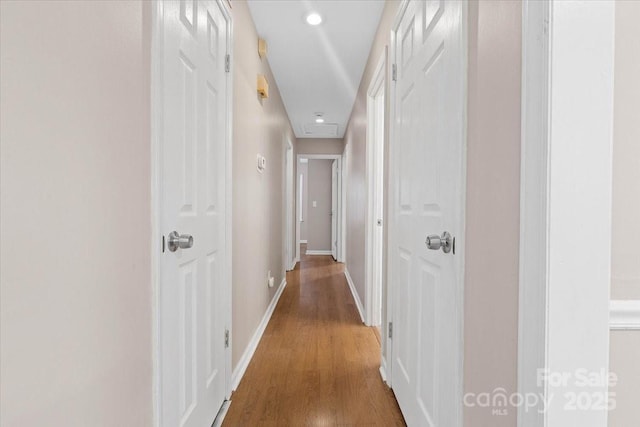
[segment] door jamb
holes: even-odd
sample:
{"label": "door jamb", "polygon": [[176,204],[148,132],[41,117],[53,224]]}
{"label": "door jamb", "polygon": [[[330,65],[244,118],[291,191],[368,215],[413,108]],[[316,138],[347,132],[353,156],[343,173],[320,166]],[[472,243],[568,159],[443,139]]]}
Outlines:
{"label": "door jamb", "polygon": [[303,179],[303,176],[300,171],[300,161],[296,156],[295,172],[296,170],[294,193],[295,191],[295,231],[294,233],[295,237],[294,241],[295,247],[295,263],[297,264],[301,259],[300,245],[301,223],[303,219],[303,212],[301,211],[302,207],[300,205],[304,191],[304,187],[306,184]]}
{"label": "door jamb", "polygon": [[295,171],[294,166],[293,145],[290,137],[286,137],[285,158],[285,228],[284,261],[284,271],[292,271],[295,267],[296,252],[292,246],[294,233],[293,230],[296,224],[296,219],[293,210],[295,205],[294,201],[295,185],[294,181],[296,177],[294,175]]}
{"label": "door jamb", "polygon": [[346,145],[341,156],[341,162],[342,168],[339,172],[341,182],[340,207],[340,228],[341,232],[339,238],[341,253],[339,254],[338,261],[346,264],[347,260],[347,246],[346,242],[347,228],[347,215],[346,208],[347,204],[348,170],[348,157]]}
{"label": "door jamb", "polygon": [[[383,165],[377,165],[377,169],[374,169],[377,150],[384,150],[386,128],[381,135],[375,137],[376,131],[377,119],[374,112],[375,97],[381,92],[385,98],[385,108],[387,99],[386,89],[387,85],[387,47],[385,47],[380,57],[370,82],[367,92],[367,101],[366,108],[367,120],[366,143],[367,148],[366,169],[367,195],[367,206],[365,242],[365,324],[369,326],[384,326],[382,325],[373,325],[376,321],[373,314],[374,308],[381,308],[382,302],[382,289],[378,291],[374,289],[373,279],[375,262],[385,262],[383,249],[383,260],[377,260],[373,250],[374,235],[377,229],[376,223],[377,219],[374,203],[376,197],[374,184],[377,174],[381,174],[385,171]],[[388,112],[386,107],[383,112],[383,125]],[[382,288],[386,285],[382,276]],[[375,293],[380,293],[376,299]],[[379,142],[375,138],[380,138]]]}
{"label": "door jamb", "polygon": [[[570,382],[566,388],[558,388],[539,375],[540,370],[561,374],[569,373],[575,383],[576,368],[586,369],[589,374],[608,370],[609,344],[609,296],[610,266],[613,116],[613,79],[615,8],[614,2],[543,2],[525,0],[523,4],[522,121],[521,181],[518,364],[518,392],[520,396],[541,395],[548,401],[547,410],[540,414],[536,408],[518,407],[518,427],[540,427],[551,425],[601,426],[606,424],[607,411],[585,410],[567,411],[562,396],[566,391],[601,393],[607,402],[608,385],[583,388]],[[593,236],[597,236],[598,246],[593,246]]]}
{"label": "door jamb", "polygon": [[[344,262],[343,256],[344,254],[344,242],[342,238],[343,234],[343,203],[342,199],[343,195],[343,185],[344,183],[342,171],[342,154],[297,154],[296,159],[296,165],[300,165],[300,160],[304,158],[311,160],[337,160],[338,172],[338,209],[337,209],[339,217],[336,222],[337,226],[337,238],[338,242],[337,253],[337,262]],[[300,227],[296,226],[296,236],[295,240],[296,244],[296,253],[298,253],[300,258],[299,250],[300,244]],[[295,197],[296,209],[296,221],[299,221],[299,214],[301,207],[299,201],[299,197]],[[296,195],[300,190],[298,176],[296,178]],[[296,175],[300,175],[298,171]]]}
{"label": "door jamb", "polygon": [[[150,72],[151,76],[150,91],[151,103],[151,141],[150,145],[151,195],[150,205],[151,215],[151,244],[150,258],[152,298],[152,390],[153,426],[161,427],[161,399],[162,395],[161,360],[161,342],[160,301],[162,242],[161,215],[162,197],[161,184],[162,162],[162,127],[164,123],[163,110],[163,84],[164,80],[163,63],[164,6],[162,1],[155,1],[151,7],[151,46],[150,50],[151,60]],[[229,344],[225,351],[225,397],[229,401],[232,390],[232,314],[231,310],[232,302],[232,180],[233,102],[233,61],[230,61],[231,69],[226,75],[227,94],[226,98],[227,118],[225,125],[226,129],[225,156],[227,166],[225,180],[225,259],[223,263],[223,282],[225,305],[225,329],[229,331]],[[222,0],[215,0],[227,22],[227,53],[233,60],[233,21],[229,2]]]}

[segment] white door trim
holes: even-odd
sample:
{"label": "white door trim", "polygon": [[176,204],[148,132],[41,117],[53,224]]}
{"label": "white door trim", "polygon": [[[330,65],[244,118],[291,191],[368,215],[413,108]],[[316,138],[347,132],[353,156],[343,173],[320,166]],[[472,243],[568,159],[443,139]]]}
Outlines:
{"label": "white door trim", "polygon": [[301,223],[304,219],[301,204],[303,200],[305,182],[304,181],[304,175],[301,173],[299,168],[300,162],[296,158],[296,168],[295,191],[296,195],[295,200],[296,211],[295,238],[295,251],[294,249],[295,257],[294,261],[297,265],[301,258],[300,249],[300,243],[307,243],[307,239],[303,240],[299,239],[301,231]]}
{"label": "white door trim", "polygon": [[[375,97],[382,91],[385,97],[386,106],[386,97],[387,75],[386,71],[387,63],[387,48],[386,46],[379,59],[370,82],[367,92],[366,112],[367,116],[366,145],[366,165],[367,199],[367,209],[365,231],[365,303],[365,325],[370,326],[378,326],[382,320],[373,315],[374,311],[378,312],[382,303],[382,295],[375,291],[373,281],[376,262],[380,262],[374,253],[374,238],[377,228],[377,217],[375,209],[376,196],[375,191],[375,178],[377,174],[382,173],[384,168],[376,169],[375,157],[378,149],[384,149],[384,131],[381,141],[376,142],[373,136],[376,132],[375,128],[377,123],[374,112]],[[373,149],[375,144],[380,144],[383,146]],[[388,113],[385,107],[384,116]]]}
{"label": "white door trim", "polygon": [[593,427],[606,425],[606,410],[566,410],[564,392],[597,394],[607,402],[607,386],[583,388],[577,385],[574,377],[565,388],[558,388],[546,380],[539,381],[536,370],[545,369],[552,373],[575,375],[576,369],[585,369],[590,373],[608,369],[609,343],[609,306],[611,215],[611,183],[613,96],[614,2],[593,2],[584,0],[572,2],[525,0],[523,6],[522,144],[521,177],[520,288],[518,351],[518,392],[525,396],[535,393],[551,400],[545,413],[518,407],[518,427],[533,427],[571,425]]}
{"label": "white door trim", "polygon": [[[343,192],[342,155],[340,154],[297,154],[296,164],[299,165],[301,159],[320,160],[337,160],[338,172],[338,209],[337,209],[339,217],[336,222],[338,230],[337,231],[337,239],[339,243],[337,249],[337,262],[344,262],[344,252],[343,227],[344,209],[343,196]],[[300,237],[300,229],[299,225],[296,229],[296,249],[297,259],[300,259],[300,255],[299,250],[301,242]],[[296,208],[297,216],[300,215],[300,202],[299,197],[296,197]],[[296,186],[299,187],[299,180],[296,178]],[[299,194],[300,188],[297,188],[297,194]],[[313,255],[313,250],[311,254],[307,251],[308,255]],[[299,221],[298,216],[295,221]],[[329,255],[332,253],[329,250]]]}
{"label": "white door trim", "polygon": [[284,272],[295,269],[295,261],[296,255],[293,246],[293,229],[295,226],[293,211],[294,207],[294,170],[293,145],[289,137],[286,137],[285,160],[285,192],[285,239],[283,251],[284,251]]}
{"label": "white door trim", "polygon": [[[159,288],[160,289],[162,244],[161,215],[162,129],[164,123],[162,89],[164,76],[162,71],[163,67],[163,50],[164,6],[162,1],[154,1],[152,7],[151,40],[151,144],[150,148],[151,190],[151,276],[152,298],[152,366],[153,426],[161,427],[161,398],[162,394],[161,363],[161,336]],[[226,201],[225,220],[225,255],[223,276],[224,294],[227,309],[224,314],[226,328],[230,333],[229,345],[225,352],[225,380],[226,398],[230,399],[231,393],[232,359],[232,315],[231,311],[232,299],[231,287],[232,255],[232,173],[233,87],[232,68],[227,74],[227,119],[225,125],[227,129],[227,140],[225,146],[225,153],[227,168],[225,180]],[[216,0],[227,22],[227,52],[233,60],[233,22],[229,2]]]}
{"label": "white door trim", "polygon": [[[340,215],[339,211],[340,203],[340,196],[338,184],[340,180],[340,170],[338,166],[338,160],[331,161],[331,203],[330,201],[331,209],[331,232],[330,251],[333,258],[337,261],[339,256],[337,254],[339,245],[338,240],[338,230],[340,226]],[[308,250],[306,254],[310,254]]]}

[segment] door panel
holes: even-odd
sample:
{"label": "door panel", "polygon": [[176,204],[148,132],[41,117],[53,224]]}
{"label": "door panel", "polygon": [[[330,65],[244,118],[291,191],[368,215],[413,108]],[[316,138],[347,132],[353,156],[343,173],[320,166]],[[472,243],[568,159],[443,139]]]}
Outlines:
{"label": "door panel", "polygon": [[171,252],[167,247],[161,257],[159,339],[160,343],[161,399],[161,426],[210,426],[225,398],[226,381],[225,360],[225,266],[226,252],[225,229],[227,110],[228,76],[225,69],[229,22],[217,1],[163,1],[162,51],[161,90],[162,114],[160,185],[161,212],[160,227],[166,239],[171,231],[193,236],[193,246]]}
{"label": "door panel", "polygon": [[[410,1],[396,30],[394,50],[398,69],[394,101],[394,142],[391,148],[392,194],[391,213],[395,237],[391,251],[394,286],[392,384],[408,425],[456,427],[461,424],[462,398],[462,251],[464,195],[465,67],[466,46],[464,42],[463,19],[464,3],[456,0],[438,1]],[[457,237],[455,253],[428,249],[425,244],[426,235],[441,235],[445,230]]]}

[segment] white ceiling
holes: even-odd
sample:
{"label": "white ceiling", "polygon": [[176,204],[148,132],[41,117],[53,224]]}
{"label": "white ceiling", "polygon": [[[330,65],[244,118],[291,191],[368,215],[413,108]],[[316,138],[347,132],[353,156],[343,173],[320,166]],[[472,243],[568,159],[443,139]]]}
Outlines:
{"label": "white ceiling", "polygon": [[[375,33],[384,7],[384,0],[249,0],[248,4],[260,37],[267,41],[268,49],[267,57],[297,138],[342,138],[349,118]],[[318,12],[324,21],[318,26],[307,25],[305,18],[311,12]],[[323,112],[325,121],[324,125],[316,125],[315,112]]]}

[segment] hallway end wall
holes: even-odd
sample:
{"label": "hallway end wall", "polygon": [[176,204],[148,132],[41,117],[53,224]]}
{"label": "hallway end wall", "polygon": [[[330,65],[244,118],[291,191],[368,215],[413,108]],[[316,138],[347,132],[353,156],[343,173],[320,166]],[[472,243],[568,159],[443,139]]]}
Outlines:
{"label": "hallway end wall", "polygon": [[[307,225],[307,250],[316,251],[331,251],[331,218],[330,213],[331,209],[332,175],[332,160],[318,159],[310,159],[308,163],[308,179],[306,207],[307,211],[307,215],[306,219]],[[312,205],[316,201],[316,206]]]}
{"label": "hallway end wall", "polygon": [[153,421],[151,243],[151,157],[150,86],[151,2],[137,0],[122,2],[0,2],[0,124],[1,193],[0,208],[0,426],[151,426]]}
{"label": "hallway end wall", "polygon": [[[231,9],[233,20],[233,57],[232,61],[234,110],[233,117],[233,214],[232,323],[233,327],[232,346],[232,365],[235,369],[261,321],[284,276],[283,250],[285,231],[283,222],[284,212],[284,175],[287,140],[295,141],[295,137],[267,59],[262,60],[258,55],[258,35],[246,1],[234,1]],[[256,79],[258,74],[265,75],[270,85],[269,98],[261,99],[256,90]],[[261,174],[257,169],[257,153],[266,157],[266,168]],[[267,272],[270,270],[275,279],[275,288],[267,288]],[[294,160],[297,149],[294,142]]]}
{"label": "hallway end wall", "polygon": [[[297,138],[295,142],[295,151],[296,155],[323,155],[327,154],[332,155],[341,155],[344,150],[344,142],[342,138]],[[303,195],[304,193],[303,207],[302,205],[304,222],[300,223],[300,240],[308,240],[308,221],[309,207],[307,203],[308,199],[308,188],[309,184],[308,175],[308,162],[302,169],[298,163],[297,157],[293,157],[296,158],[294,174],[296,177],[295,182],[296,200],[298,200],[300,190],[299,187],[299,175],[304,173]],[[293,226],[299,222],[300,214],[298,212]],[[295,234],[294,232],[294,245],[297,244]]]}

